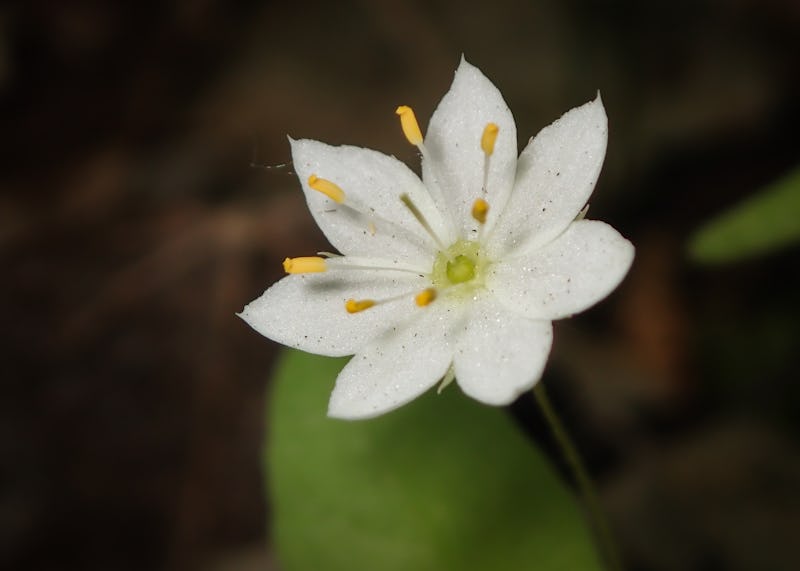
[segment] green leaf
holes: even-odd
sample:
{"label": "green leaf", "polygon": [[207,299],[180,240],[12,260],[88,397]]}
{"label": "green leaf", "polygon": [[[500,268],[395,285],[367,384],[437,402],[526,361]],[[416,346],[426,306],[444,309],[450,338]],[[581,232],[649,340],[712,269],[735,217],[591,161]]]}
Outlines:
{"label": "green leaf", "polygon": [[284,571],[444,571],[595,570],[599,567],[589,533],[575,499],[556,477],[543,455],[527,441],[502,409],[490,408],[465,398],[455,385],[438,396],[435,391],[396,411],[376,419],[351,422],[329,419],[325,414],[334,379],[345,361],[287,351],[277,370],[268,417],[270,421],[265,466],[273,505],[275,542]]}
{"label": "green leaf", "polygon": [[689,247],[690,255],[694,260],[703,263],[713,263],[732,262],[768,253],[797,242],[800,238],[800,167],[783,178],[726,212],[712,220],[697,231],[691,239]]}

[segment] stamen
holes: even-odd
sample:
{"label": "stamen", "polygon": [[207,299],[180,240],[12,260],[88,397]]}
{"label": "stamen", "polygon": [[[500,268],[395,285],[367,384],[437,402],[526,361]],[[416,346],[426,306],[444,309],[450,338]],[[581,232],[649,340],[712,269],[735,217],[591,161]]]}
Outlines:
{"label": "stamen", "polygon": [[[343,190],[336,184],[329,180],[321,178],[312,173],[307,181],[310,188],[323,194],[343,207],[365,218],[367,232],[372,236],[376,235],[379,223],[382,229],[398,225],[375,213],[375,209],[363,206],[357,198],[348,198]],[[442,248],[442,242],[433,232],[432,228],[415,206],[412,212],[416,212],[415,216],[424,226],[434,239],[439,247]],[[406,228],[398,227],[396,230],[417,236],[416,233]],[[334,209],[325,212],[336,212]]]}
{"label": "stamen", "polygon": [[575,221],[578,221],[583,220],[588,212],[589,208],[589,204],[587,203],[584,207],[578,214],[575,219]]}
{"label": "stamen", "polygon": [[493,154],[494,148],[498,133],[499,127],[494,123],[488,123],[485,127],[481,139],[481,147],[484,153],[489,156]]}
{"label": "stamen", "polygon": [[437,297],[437,293],[436,289],[432,288],[427,288],[415,296],[415,303],[420,307],[424,307],[428,305],[434,301]]}
{"label": "stamen", "polygon": [[408,194],[404,193],[400,197],[401,200],[420,224],[429,234],[439,247],[440,250],[446,250],[446,247],[434,231],[424,216],[411,199]]}
{"label": "stamen", "polygon": [[317,177],[315,174],[311,174],[308,179],[308,183],[311,188],[325,195],[336,203],[342,204],[345,200],[345,193],[338,185],[328,180]]}
{"label": "stamen", "polygon": [[488,123],[485,127],[481,139],[481,147],[484,153],[484,167],[482,191],[485,195],[488,190],[488,179],[490,163],[490,159],[494,151],[495,144],[499,130],[499,127],[494,123]]}
{"label": "stamen", "polygon": [[473,218],[482,225],[486,223],[486,221],[489,209],[489,205],[487,201],[481,198],[477,198],[474,202],[471,213]]}
{"label": "stamen", "polygon": [[429,268],[425,268],[418,264],[401,262],[397,260],[356,256],[338,256],[327,260],[327,270],[333,272],[335,271],[364,270],[370,271],[375,270],[400,272],[423,276],[428,274]]}
{"label": "stamen", "polygon": [[[365,299],[357,300],[352,298],[345,300],[345,308],[348,313],[353,314],[362,312],[375,306],[387,303],[395,302],[402,299],[408,299],[410,294],[409,292],[390,297],[381,299]],[[433,302],[437,296],[437,290],[432,287],[423,290],[414,295],[414,299],[417,306],[424,307]]]}
{"label": "stamen", "polygon": [[412,145],[419,146],[423,144],[423,137],[414,113],[410,107],[406,106],[398,106],[395,113],[400,117],[401,125],[403,132],[407,139]]}
{"label": "stamen", "polygon": [[287,257],[283,263],[283,267],[287,274],[292,274],[315,273],[325,272],[327,268],[326,260],[321,257],[303,257],[289,258]]}
{"label": "stamen", "polygon": [[361,312],[370,308],[374,306],[376,302],[374,300],[366,299],[362,300],[348,299],[345,303],[345,307],[348,313],[352,314]]}
{"label": "stamen", "polygon": [[[440,206],[446,203],[443,193],[440,186],[440,173],[436,173],[435,161],[428,161],[428,152],[424,144],[423,137],[420,128],[413,110],[408,106],[403,105],[397,107],[396,114],[400,117],[401,127],[405,136],[410,143],[418,148],[419,153],[422,155],[424,163],[428,164],[428,168],[433,175],[426,181],[425,186],[428,193],[434,204]],[[437,244],[441,247],[441,240],[435,238]]]}

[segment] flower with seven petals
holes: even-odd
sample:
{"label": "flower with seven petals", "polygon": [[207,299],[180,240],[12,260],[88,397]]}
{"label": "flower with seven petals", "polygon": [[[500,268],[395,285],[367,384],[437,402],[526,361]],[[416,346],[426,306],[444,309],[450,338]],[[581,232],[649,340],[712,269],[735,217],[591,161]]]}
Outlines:
{"label": "flower with seven petals", "polygon": [[466,394],[491,406],[508,404],[540,379],[552,342],[552,322],[589,308],[613,291],[630,268],[635,248],[606,223],[583,219],[584,208],[599,176],[607,144],[607,119],[600,97],[565,114],[531,140],[518,157],[515,121],[497,88],[476,68],[462,59],[451,87],[432,116],[424,140],[412,110],[402,105],[397,111],[404,134],[422,155],[422,179],[394,157],[354,146],[331,146],[312,140],[291,140],[293,161],[312,214],[332,245],[342,253],[285,259],[286,276],[245,308],[240,316],[258,332],[282,344],[326,356],[355,355],[339,374],[329,404],[329,416],[352,419],[376,416],[403,405],[442,381],[440,388],[454,379]]}

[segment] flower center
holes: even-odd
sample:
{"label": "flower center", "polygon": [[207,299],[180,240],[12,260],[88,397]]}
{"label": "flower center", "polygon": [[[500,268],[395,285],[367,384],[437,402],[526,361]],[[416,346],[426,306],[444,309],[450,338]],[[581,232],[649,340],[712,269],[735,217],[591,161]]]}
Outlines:
{"label": "flower center", "polygon": [[439,252],[435,259],[432,274],[432,283],[437,289],[448,290],[455,288],[459,291],[470,292],[477,287],[482,286],[488,262],[480,253],[480,245],[477,241],[459,240],[447,249]]}
{"label": "flower center", "polygon": [[449,281],[454,284],[460,284],[472,280],[475,276],[475,261],[464,255],[459,255],[453,260],[447,262],[446,269],[446,274]]}

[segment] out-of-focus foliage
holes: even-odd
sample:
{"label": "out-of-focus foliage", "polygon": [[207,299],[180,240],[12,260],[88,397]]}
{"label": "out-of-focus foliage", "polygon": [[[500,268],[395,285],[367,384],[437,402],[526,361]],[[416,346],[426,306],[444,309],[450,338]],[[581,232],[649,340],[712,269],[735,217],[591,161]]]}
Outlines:
{"label": "out-of-focus foliage", "polygon": [[732,262],[764,254],[795,243],[800,239],[800,167],[788,175],[733,208],[713,219],[698,230],[690,240],[690,254],[696,261],[704,263],[715,263]]}
{"label": "out-of-focus foliage", "polygon": [[465,398],[455,386],[438,395],[433,391],[409,405],[377,419],[355,422],[332,420],[324,415],[334,378],[344,361],[313,356],[294,351],[285,353],[278,369],[269,414],[271,421],[265,464],[274,508],[275,539],[281,564],[287,571],[478,570],[515,570],[534,567],[540,571],[598,569],[588,530],[574,499],[553,473],[544,456],[523,437],[503,410],[483,406]]}

